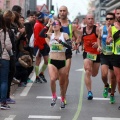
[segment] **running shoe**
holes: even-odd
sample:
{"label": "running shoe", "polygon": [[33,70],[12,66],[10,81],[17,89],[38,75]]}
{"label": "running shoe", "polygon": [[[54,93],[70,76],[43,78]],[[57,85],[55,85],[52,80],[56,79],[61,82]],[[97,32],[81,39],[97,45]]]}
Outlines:
{"label": "running shoe", "polygon": [[54,107],[56,104],[57,97],[55,98],[53,98],[51,103],[51,107]]}
{"label": "running shoe", "polygon": [[61,109],[64,108],[65,108],[65,102],[63,101],[61,101],[61,107],[60,105]]}
{"label": "running shoe", "polygon": [[47,81],[44,75],[43,74],[39,74],[39,76],[44,82],[48,82]]}
{"label": "running shoe", "polygon": [[41,79],[38,77],[36,77],[35,83],[42,83]]}
{"label": "running shoe", "polygon": [[33,82],[29,77],[27,80],[27,83],[33,83]]}
{"label": "running shoe", "polygon": [[6,103],[1,103],[1,107],[0,108],[3,110],[9,110],[10,108],[10,106]]}
{"label": "running shoe", "polygon": [[109,87],[105,87],[103,93],[103,97],[106,98],[108,97],[108,91]]}
{"label": "running shoe", "polygon": [[93,99],[93,95],[91,91],[88,92],[88,98],[87,96],[88,100],[92,100]]}
{"label": "running shoe", "polygon": [[112,95],[110,95],[110,103],[113,104],[115,103],[115,97]]}

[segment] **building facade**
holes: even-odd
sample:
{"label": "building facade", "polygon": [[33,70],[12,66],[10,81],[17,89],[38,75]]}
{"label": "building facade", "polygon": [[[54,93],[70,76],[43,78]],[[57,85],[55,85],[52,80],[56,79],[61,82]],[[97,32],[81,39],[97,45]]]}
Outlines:
{"label": "building facade", "polygon": [[37,4],[37,0],[29,0],[29,8],[31,11],[35,11],[37,7],[36,8]]}
{"label": "building facade", "polygon": [[14,5],[18,5],[21,6],[22,10],[22,15],[25,16],[26,16],[27,9],[28,10],[36,10],[36,3],[37,5],[36,0],[0,0],[0,8],[2,11],[9,10],[7,9],[11,10]]}
{"label": "building facade", "polygon": [[96,0],[94,1],[95,3],[95,12],[94,10],[95,20],[96,22],[100,22],[101,23],[105,21],[106,13],[109,12],[114,12],[115,11],[115,7],[116,9],[119,5],[120,7],[120,1],[118,0]]}
{"label": "building facade", "polygon": [[109,12],[114,12],[116,8],[120,6],[120,1],[118,0],[113,0],[109,1],[106,5],[106,11]]}

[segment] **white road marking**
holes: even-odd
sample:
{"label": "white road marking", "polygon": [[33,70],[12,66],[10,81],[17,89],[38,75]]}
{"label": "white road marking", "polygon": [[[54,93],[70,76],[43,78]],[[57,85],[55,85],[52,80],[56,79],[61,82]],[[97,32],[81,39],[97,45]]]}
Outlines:
{"label": "white road marking", "polygon": [[[28,83],[26,87],[25,87],[20,95],[21,96],[27,96],[27,95],[33,84],[33,83]],[[31,79],[34,83],[35,80],[36,74],[35,76],[35,72],[34,70],[33,77],[32,75]],[[43,58],[39,67],[40,71],[41,70],[43,63],[44,65],[44,61]]]}
{"label": "white road marking", "polygon": [[111,118],[99,117],[92,117],[92,120],[120,120],[120,118]]}
{"label": "white road marking", "polygon": [[5,120],[15,120],[13,119],[17,116],[15,115],[10,115],[9,117],[4,119]]}
{"label": "white road marking", "polygon": [[[52,99],[52,96],[38,96],[35,98],[44,99]],[[93,100],[110,100],[110,98],[95,98],[94,96]],[[60,97],[56,97],[59,99],[60,99]]]}
{"label": "white road marking", "polygon": [[48,116],[36,115],[29,115],[28,119],[29,118],[35,118],[48,119],[53,119],[51,120],[56,119],[61,119],[61,116]]}
{"label": "white road marking", "polygon": [[[52,99],[52,96],[38,96],[35,98],[44,99]],[[57,97],[57,99],[60,99],[62,97]]]}
{"label": "white road marking", "polygon": [[110,98],[97,98],[93,97],[93,100],[110,100]]}
{"label": "white road marking", "polygon": [[[42,99],[52,99],[52,96],[38,96],[35,98]],[[110,100],[110,98],[95,98],[94,96],[93,100]],[[59,99],[62,97],[57,97]]]}
{"label": "white road marking", "polygon": [[75,70],[76,71],[84,71],[85,72],[84,68],[79,69]]}
{"label": "white road marking", "polygon": [[27,96],[28,93],[30,89],[33,84],[34,83],[29,83],[28,82],[27,87],[25,87],[20,95],[21,96]]}

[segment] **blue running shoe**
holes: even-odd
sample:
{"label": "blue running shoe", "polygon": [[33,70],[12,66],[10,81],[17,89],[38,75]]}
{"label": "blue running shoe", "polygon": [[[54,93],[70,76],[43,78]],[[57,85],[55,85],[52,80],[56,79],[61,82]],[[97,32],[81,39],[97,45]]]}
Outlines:
{"label": "blue running shoe", "polygon": [[91,91],[89,91],[88,94],[88,100],[92,100],[93,99],[93,95]]}

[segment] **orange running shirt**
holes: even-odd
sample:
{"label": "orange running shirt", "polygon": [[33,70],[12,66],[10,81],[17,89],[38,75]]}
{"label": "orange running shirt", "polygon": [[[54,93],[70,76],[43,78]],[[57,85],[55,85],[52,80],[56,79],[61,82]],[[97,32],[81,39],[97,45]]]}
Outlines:
{"label": "orange running shirt", "polygon": [[95,54],[100,54],[97,50],[97,48],[92,48],[93,43],[96,42],[97,42],[97,38],[98,36],[96,34],[96,27],[94,24],[92,32],[89,34],[86,33],[86,27],[83,28],[83,34],[82,38],[84,47],[84,51],[88,53]]}

